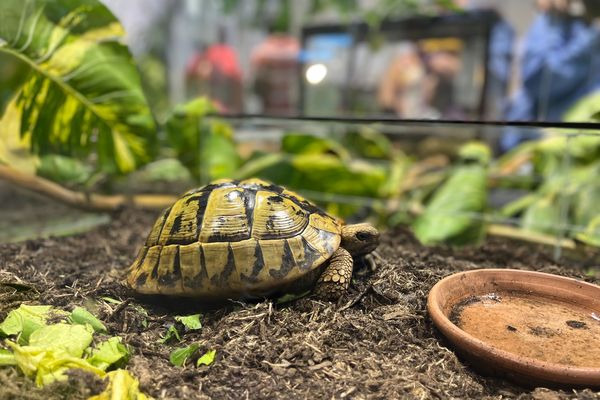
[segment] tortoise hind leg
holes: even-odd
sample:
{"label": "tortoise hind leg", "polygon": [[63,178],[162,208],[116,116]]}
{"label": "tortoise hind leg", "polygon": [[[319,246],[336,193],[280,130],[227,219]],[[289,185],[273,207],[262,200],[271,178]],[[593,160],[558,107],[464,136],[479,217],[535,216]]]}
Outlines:
{"label": "tortoise hind leg", "polygon": [[334,301],[340,298],[344,293],[348,289],[353,270],[353,259],[348,251],[340,247],[332,255],[327,266],[317,281],[314,293],[318,298],[326,300]]}

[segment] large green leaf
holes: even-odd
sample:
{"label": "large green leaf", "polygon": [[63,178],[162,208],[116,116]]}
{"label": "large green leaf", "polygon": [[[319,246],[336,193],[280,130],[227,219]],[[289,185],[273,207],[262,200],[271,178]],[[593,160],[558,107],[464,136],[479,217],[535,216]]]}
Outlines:
{"label": "large green leaf", "polygon": [[416,236],[423,244],[433,244],[443,242],[459,245],[474,243],[482,238],[484,225],[481,216],[487,205],[487,172],[484,166],[477,164],[458,167],[449,178],[433,195],[432,199],[426,206],[424,213],[414,221],[413,228]]}
{"label": "large green leaf", "polygon": [[[257,158],[250,162],[244,167],[243,171],[251,171],[253,175],[296,189],[357,196],[379,197],[381,188],[386,178],[386,172],[385,168],[358,161],[344,162],[336,156],[328,154],[302,154],[291,157],[280,155],[267,155]],[[250,176],[241,176],[245,178]]]}
{"label": "large green leaf", "polygon": [[563,116],[563,120],[569,122],[594,122],[600,120],[600,91],[595,91],[579,100],[567,110]]}
{"label": "large green leaf", "polygon": [[149,159],[149,149],[155,136],[155,125],[141,87],[140,78],[127,47],[121,43],[124,33],[122,27],[108,9],[97,0],[1,0],[0,5],[0,51],[21,61],[31,69],[28,77],[12,101],[19,109],[20,127],[12,134],[30,138],[33,151],[37,153],[86,154],[96,151],[101,169],[111,172],[128,172]]}
{"label": "large green leaf", "polygon": [[292,155],[288,154],[263,154],[252,158],[239,170],[235,177],[242,179],[254,176],[268,180],[302,192],[310,191],[307,195],[313,200],[318,201],[325,206],[329,212],[342,217],[352,215],[360,208],[371,205],[372,199],[384,197],[387,189],[385,185],[389,172],[386,168],[357,160],[342,161],[337,155],[327,154],[309,154]]}
{"label": "large green leaf", "polygon": [[92,176],[92,171],[90,166],[75,158],[54,154],[48,154],[41,157],[39,166],[37,167],[36,174],[39,176],[45,177],[51,180],[65,184],[82,184]]}
{"label": "large green leaf", "polygon": [[126,346],[122,343],[122,339],[119,337],[112,337],[97,346],[91,353],[91,356],[86,360],[92,365],[102,370],[105,370],[110,367],[115,365],[120,366],[128,360],[129,356],[129,352]]}
{"label": "large green leaf", "polygon": [[82,357],[84,351],[91,343],[93,338],[92,335],[93,329],[82,325],[73,325],[65,323],[58,323],[44,326],[32,333],[29,339],[29,346],[47,349],[59,349],[75,357]]}
{"label": "large green leaf", "polygon": [[21,343],[27,343],[31,334],[45,325],[47,318],[49,318],[52,311],[52,306],[42,305],[33,305],[21,304],[19,308],[11,311],[6,318],[0,325],[0,336],[20,335],[19,339]]}
{"label": "large green leaf", "polygon": [[481,218],[487,206],[487,187],[488,165],[491,159],[491,151],[487,145],[474,141],[462,145],[458,152],[460,163],[450,174],[447,180],[434,192],[423,213],[413,222],[414,235],[424,244],[434,244],[443,242],[456,245],[463,245],[476,243],[483,238],[485,231],[485,221]]}
{"label": "large green leaf", "polygon": [[575,237],[579,240],[589,245],[600,247],[600,214],[591,219],[586,229],[582,232],[578,233]]}
{"label": "large green leaf", "polygon": [[393,159],[400,156],[400,152],[393,148],[392,142],[383,134],[373,129],[364,128],[357,132],[350,132],[343,137],[343,144],[354,153],[361,157],[379,159]]}
{"label": "large green leaf", "polygon": [[600,182],[597,181],[597,175],[591,175],[590,180],[583,185],[580,186],[575,197],[575,201],[572,208],[574,223],[580,226],[585,226],[594,218],[600,214]]}
{"label": "large green leaf", "polygon": [[308,134],[298,133],[287,133],[283,138],[281,144],[281,148],[283,152],[291,154],[330,154],[335,155],[342,159],[348,159],[350,156],[348,152],[341,144],[334,140],[329,138],[323,138]]}
{"label": "large green leaf", "polygon": [[558,195],[549,195],[540,199],[528,207],[524,212],[521,221],[521,225],[524,229],[542,233],[553,234],[559,234],[561,225],[563,225],[561,214],[562,201]]}
{"label": "large green leaf", "polygon": [[187,103],[176,106],[166,123],[167,136],[179,159],[195,178],[202,183],[221,178],[231,177],[237,169],[241,162],[233,138],[233,129],[226,123],[214,118],[209,120],[205,118],[208,113],[216,111],[209,99],[201,97]]}

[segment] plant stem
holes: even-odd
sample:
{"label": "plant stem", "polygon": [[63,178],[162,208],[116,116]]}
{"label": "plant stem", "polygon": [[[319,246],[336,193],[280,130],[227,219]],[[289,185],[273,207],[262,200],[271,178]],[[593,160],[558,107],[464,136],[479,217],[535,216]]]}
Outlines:
{"label": "plant stem", "polygon": [[79,192],[70,190],[47,179],[36,176],[23,173],[5,165],[0,165],[0,178],[22,188],[47,196],[71,206],[88,210],[99,211],[115,211],[125,206],[130,206],[148,209],[162,209],[172,204],[177,198],[171,195],[163,195],[143,194],[127,196],[125,195],[105,195]]}

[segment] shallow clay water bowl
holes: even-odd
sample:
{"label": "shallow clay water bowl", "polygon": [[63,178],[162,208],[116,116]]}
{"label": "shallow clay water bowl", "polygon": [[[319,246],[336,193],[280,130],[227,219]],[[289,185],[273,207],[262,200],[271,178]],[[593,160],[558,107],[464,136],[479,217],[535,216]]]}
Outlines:
{"label": "shallow clay water bowl", "polygon": [[458,353],[471,361],[475,367],[488,374],[499,374],[529,386],[535,385],[583,387],[600,387],[600,287],[577,280],[544,273],[505,269],[488,269],[458,273],[444,278],[433,287],[428,296],[428,311],[435,325],[456,348]]}

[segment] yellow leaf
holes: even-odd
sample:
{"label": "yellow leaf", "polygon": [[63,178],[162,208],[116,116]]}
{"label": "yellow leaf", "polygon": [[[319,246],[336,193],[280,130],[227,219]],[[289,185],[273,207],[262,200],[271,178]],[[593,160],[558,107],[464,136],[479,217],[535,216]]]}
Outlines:
{"label": "yellow leaf", "polygon": [[70,369],[82,369],[96,374],[102,377],[106,374],[104,371],[93,366],[84,360],[80,358],[72,356],[62,349],[56,348],[47,348],[35,346],[22,346],[10,341],[6,341],[6,344],[13,349],[16,363],[23,373],[29,377],[35,377],[36,385],[41,387],[56,380],[62,380],[66,379],[65,372]]}
{"label": "yellow leaf", "polygon": [[82,39],[89,40],[97,41],[102,40],[113,38],[121,38],[125,36],[125,31],[120,23],[115,21],[99,28],[92,29],[84,33],[81,37]]}
{"label": "yellow leaf", "polygon": [[88,400],[148,400],[152,398],[139,391],[139,381],[126,370],[122,369],[118,369],[108,373],[106,375],[109,380],[107,387],[103,392],[95,396],[90,397]]}
{"label": "yellow leaf", "polygon": [[7,106],[3,116],[0,120],[0,162],[8,165],[24,173],[35,174],[36,169],[40,162],[39,157],[32,155],[29,150],[30,146],[30,135],[20,136],[20,126],[21,116],[19,108],[16,104],[16,102],[13,98]]}
{"label": "yellow leaf", "polygon": [[127,143],[124,139],[122,135],[119,131],[113,131],[113,135],[115,154],[115,158],[120,171],[127,172],[134,170],[136,166],[136,162],[132,153]]}

